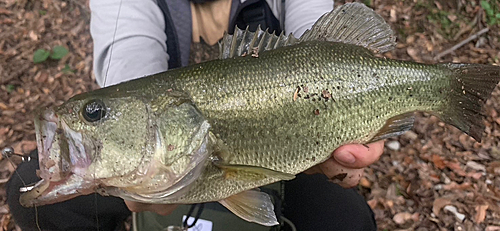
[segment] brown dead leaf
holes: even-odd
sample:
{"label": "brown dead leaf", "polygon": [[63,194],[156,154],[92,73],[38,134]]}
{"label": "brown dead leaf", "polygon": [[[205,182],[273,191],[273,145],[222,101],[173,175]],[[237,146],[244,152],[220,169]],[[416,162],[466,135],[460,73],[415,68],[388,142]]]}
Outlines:
{"label": "brown dead leaf", "polygon": [[432,156],[432,160],[436,168],[441,169],[441,170],[445,168],[446,166],[444,159],[439,155],[433,154]]}
{"label": "brown dead leaf", "polygon": [[453,22],[457,19],[457,16],[453,14],[451,14],[447,16],[450,21]]}
{"label": "brown dead leaf", "polygon": [[16,153],[25,154],[26,154],[34,150],[37,146],[37,145],[36,141],[24,140],[22,141],[17,143],[11,146],[14,148],[14,149]]}
{"label": "brown dead leaf", "polygon": [[8,15],[12,14],[12,11],[8,10],[4,8],[0,8],[0,15],[3,14]]}
{"label": "brown dead leaf", "polygon": [[3,110],[7,110],[8,109],[7,105],[6,105],[2,102],[0,102],[0,109]]}
{"label": "brown dead leaf", "polygon": [[500,175],[500,161],[493,161],[495,162],[491,162],[487,168],[487,172],[491,174]]}
{"label": "brown dead leaf", "polygon": [[489,206],[486,204],[484,205],[477,205],[475,208],[476,211],[476,215],[474,217],[475,222],[478,224],[482,223],[485,219],[486,215],[486,212]]}
{"label": "brown dead leaf", "polygon": [[378,203],[378,199],[372,199],[368,201],[367,202],[367,203],[370,207],[373,211],[376,207]]}
{"label": "brown dead leaf", "polygon": [[443,10],[443,8],[440,2],[436,1],[434,2],[436,6],[439,10]]}
{"label": "brown dead leaf", "polygon": [[487,226],[485,229],[485,231],[500,231],[500,226]]}
{"label": "brown dead leaf", "polygon": [[465,182],[461,184],[458,184],[454,181],[449,184],[443,186],[443,189],[446,190],[462,190],[471,188],[471,183],[467,182]]}
{"label": "brown dead leaf", "polygon": [[0,229],[5,230],[5,231],[9,230],[9,225],[11,221],[11,215],[9,214],[5,214],[5,216],[4,214],[0,220]]}
{"label": "brown dead leaf", "polygon": [[452,204],[452,201],[450,199],[446,198],[438,198],[434,200],[432,209],[433,213],[437,216],[439,215],[441,209],[448,205]]}
{"label": "brown dead leaf", "polygon": [[389,21],[392,22],[396,22],[397,20],[396,10],[396,6],[392,6],[394,7],[390,10],[390,17]]}
{"label": "brown dead leaf", "polygon": [[479,172],[469,172],[466,177],[470,177],[474,179],[479,180],[483,175],[483,173]]}
{"label": "brown dead leaf", "polygon": [[29,33],[29,36],[31,40],[36,41],[38,40],[38,36],[32,29]]}
{"label": "brown dead leaf", "polygon": [[460,163],[456,161],[445,161],[446,167],[450,168],[452,170],[457,174],[460,176],[466,176],[467,174],[462,168],[460,165]]}
{"label": "brown dead leaf", "polygon": [[360,185],[366,188],[370,188],[371,187],[371,183],[366,177],[362,177],[359,182],[359,186]]}
{"label": "brown dead leaf", "polygon": [[415,61],[419,62],[423,61],[422,60],[418,54],[418,53],[417,49],[416,49],[412,47],[408,47],[406,50],[408,55]]}
{"label": "brown dead leaf", "polygon": [[413,214],[406,212],[400,212],[402,213],[397,213],[397,214],[393,216],[393,221],[397,224],[401,225],[412,219]]}

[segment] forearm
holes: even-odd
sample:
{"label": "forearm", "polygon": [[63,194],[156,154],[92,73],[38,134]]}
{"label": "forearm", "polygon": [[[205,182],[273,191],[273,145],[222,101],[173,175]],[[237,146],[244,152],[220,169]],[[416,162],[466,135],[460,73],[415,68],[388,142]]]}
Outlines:
{"label": "forearm", "polygon": [[120,4],[120,0],[90,0],[91,16],[91,33],[94,44],[94,72],[97,81],[100,86],[108,86],[147,75],[157,73],[168,69],[168,57],[166,45],[166,36],[164,31],[165,25],[163,14],[154,0],[123,0]]}

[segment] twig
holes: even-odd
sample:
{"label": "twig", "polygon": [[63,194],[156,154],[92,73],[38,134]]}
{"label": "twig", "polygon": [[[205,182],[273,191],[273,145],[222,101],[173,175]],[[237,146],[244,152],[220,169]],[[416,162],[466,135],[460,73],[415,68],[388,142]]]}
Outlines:
{"label": "twig", "polygon": [[446,55],[451,53],[457,49],[461,47],[467,43],[477,38],[483,34],[489,31],[489,28],[485,28],[483,29],[464,40],[452,47],[438,54],[434,59],[434,60],[438,60]]}

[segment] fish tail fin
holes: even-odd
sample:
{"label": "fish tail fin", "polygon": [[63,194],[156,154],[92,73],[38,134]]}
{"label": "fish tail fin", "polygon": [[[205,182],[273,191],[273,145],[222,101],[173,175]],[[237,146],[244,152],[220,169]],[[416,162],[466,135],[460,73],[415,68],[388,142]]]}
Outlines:
{"label": "fish tail fin", "polygon": [[476,64],[455,64],[449,63],[447,64],[440,64],[450,69],[453,73],[450,77],[450,87],[448,97],[448,102],[437,115],[445,122],[454,126],[471,136],[480,143],[485,126],[482,120],[484,117],[484,113],[482,113],[482,107],[485,103],[500,80],[500,66]]}

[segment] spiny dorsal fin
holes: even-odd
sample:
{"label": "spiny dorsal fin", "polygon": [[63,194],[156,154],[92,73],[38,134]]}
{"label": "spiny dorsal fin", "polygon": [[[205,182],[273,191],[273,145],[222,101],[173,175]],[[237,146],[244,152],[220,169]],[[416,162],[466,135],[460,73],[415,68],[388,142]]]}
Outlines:
{"label": "spiny dorsal fin", "polygon": [[298,39],[296,39],[292,34],[285,36],[283,32],[278,36],[274,34],[269,33],[267,29],[264,32],[259,26],[255,32],[250,32],[248,26],[244,31],[236,27],[233,36],[225,33],[222,39],[219,43],[219,59],[223,59],[235,57],[245,55],[258,55],[259,52],[275,49],[281,47],[298,43]]}
{"label": "spiny dorsal fin", "polygon": [[378,132],[369,142],[369,143],[377,141],[396,136],[400,135],[411,129],[413,127],[415,119],[414,114],[414,112],[408,112],[410,113],[406,113],[399,115],[395,116],[389,119],[386,123]]}
{"label": "spiny dorsal fin", "polygon": [[291,34],[286,37],[283,32],[278,36],[262,30],[259,26],[255,32],[249,31],[248,26],[244,31],[236,27],[233,35],[225,34],[219,44],[219,58],[223,59],[247,55],[251,55],[258,56],[258,53],[306,41],[316,40],[338,42],[346,43],[365,47],[376,53],[382,53],[394,49],[396,36],[390,27],[381,16],[363,4],[359,3],[347,3],[325,14],[319,18],[317,22],[298,39]]}
{"label": "spiny dorsal fin", "polygon": [[332,11],[323,15],[313,26],[310,30],[308,30],[301,36],[300,41],[324,40],[352,44],[362,46],[371,50],[377,53],[382,53],[394,49],[396,37],[390,27],[381,16],[365,5],[361,3],[347,3],[336,8]]}

